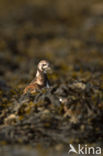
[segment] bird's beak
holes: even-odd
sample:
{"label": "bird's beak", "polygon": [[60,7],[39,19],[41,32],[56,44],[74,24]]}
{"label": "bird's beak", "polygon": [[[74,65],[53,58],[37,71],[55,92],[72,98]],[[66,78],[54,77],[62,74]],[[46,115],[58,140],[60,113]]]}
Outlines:
{"label": "bird's beak", "polygon": [[52,67],[50,66],[49,65],[46,71],[49,73],[52,73]]}

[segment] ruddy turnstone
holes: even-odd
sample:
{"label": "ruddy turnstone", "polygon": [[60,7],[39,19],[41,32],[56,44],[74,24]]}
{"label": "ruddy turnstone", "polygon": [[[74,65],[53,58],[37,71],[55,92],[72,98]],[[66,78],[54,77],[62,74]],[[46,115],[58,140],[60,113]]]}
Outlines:
{"label": "ruddy turnstone", "polygon": [[40,89],[44,87],[45,87],[49,88],[50,86],[50,84],[47,76],[47,72],[51,70],[51,67],[49,62],[45,60],[41,60],[43,61],[40,61],[37,67],[37,71],[36,76],[29,85],[25,88],[23,93],[26,94],[27,92],[34,93],[35,93]]}

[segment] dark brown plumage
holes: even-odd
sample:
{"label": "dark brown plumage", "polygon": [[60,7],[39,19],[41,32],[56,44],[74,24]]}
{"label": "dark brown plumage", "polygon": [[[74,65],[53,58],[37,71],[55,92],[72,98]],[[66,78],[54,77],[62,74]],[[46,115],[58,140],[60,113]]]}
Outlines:
{"label": "dark brown plumage", "polygon": [[26,94],[28,92],[32,93],[36,93],[38,90],[44,87],[48,87],[47,88],[51,85],[49,85],[49,81],[47,75],[47,71],[51,70],[50,63],[47,61],[45,60],[41,60],[43,61],[40,61],[38,65],[37,70],[36,76],[30,84],[25,88],[23,93]]}

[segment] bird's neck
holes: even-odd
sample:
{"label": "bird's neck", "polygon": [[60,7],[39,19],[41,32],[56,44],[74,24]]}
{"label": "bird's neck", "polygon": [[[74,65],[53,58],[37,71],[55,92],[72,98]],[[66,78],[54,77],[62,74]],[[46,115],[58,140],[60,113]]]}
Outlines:
{"label": "bird's neck", "polygon": [[37,69],[36,77],[36,81],[38,85],[45,85],[45,82],[47,78],[47,75],[44,73],[38,70]]}
{"label": "bird's neck", "polygon": [[42,71],[41,73],[39,70],[38,70],[37,69],[36,78],[43,77]]}

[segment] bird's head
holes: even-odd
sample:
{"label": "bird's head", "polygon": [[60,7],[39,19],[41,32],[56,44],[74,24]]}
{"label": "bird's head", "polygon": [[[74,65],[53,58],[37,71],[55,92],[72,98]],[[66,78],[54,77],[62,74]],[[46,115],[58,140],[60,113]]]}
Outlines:
{"label": "bird's head", "polygon": [[51,66],[49,62],[45,60],[43,60],[39,62],[38,66],[38,70],[41,72],[46,73],[50,71],[51,71]]}

